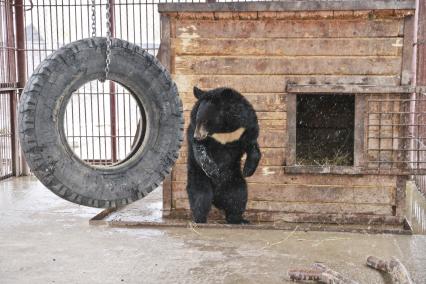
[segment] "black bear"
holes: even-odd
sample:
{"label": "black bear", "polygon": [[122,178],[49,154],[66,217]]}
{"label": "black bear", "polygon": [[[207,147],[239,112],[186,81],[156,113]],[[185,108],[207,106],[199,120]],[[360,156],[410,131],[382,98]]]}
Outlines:
{"label": "black bear", "polygon": [[[251,104],[238,92],[230,88],[219,88],[208,91],[203,91],[194,86],[194,96],[198,99],[191,112],[190,122],[187,133],[188,149],[188,167],[187,190],[194,223],[205,223],[212,204],[225,212],[227,224],[245,224],[249,222],[243,218],[247,200],[247,186],[244,178],[252,175],[257,168],[261,155],[257,141],[259,130],[257,116]],[[241,170],[241,158],[246,152],[246,160],[243,170]]]}

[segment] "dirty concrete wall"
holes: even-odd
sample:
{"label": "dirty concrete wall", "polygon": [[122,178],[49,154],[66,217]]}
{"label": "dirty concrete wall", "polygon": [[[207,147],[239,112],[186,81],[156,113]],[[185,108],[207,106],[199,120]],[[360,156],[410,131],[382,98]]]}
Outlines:
{"label": "dirty concrete wall", "polygon": [[[286,174],[284,167],[286,160],[286,97],[285,88],[287,83],[310,84],[331,84],[400,85],[406,68],[403,63],[404,17],[412,11],[332,11],[310,12],[179,12],[163,14],[166,35],[162,42],[170,46],[166,50],[169,68],[177,85],[184,104],[186,127],[189,121],[189,113],[195,100],[191,91],[194,85],[206,89],[224,86],[232,87],[243,93],[256,109],[261,130],[259,140],[263,157],[254,176],[248,179],[249,197],[247,215],[252,220],[266,221],[365,222],[365,216],[385,218],[395,214],[397,178],[393,176],[363,175],[342,175]],[[185,190],[187,149],[185,141],[170,179],[165,185],[165,207],[170,206],[170,216],[188,216],[189,206]]]}

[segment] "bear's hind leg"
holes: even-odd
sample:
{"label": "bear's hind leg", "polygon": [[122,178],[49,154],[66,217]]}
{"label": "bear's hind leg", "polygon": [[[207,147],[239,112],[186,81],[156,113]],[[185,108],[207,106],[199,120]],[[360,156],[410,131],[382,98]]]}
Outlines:
{"label": "bear's hind leg", "polygon": [[211,208],[213,197],[213,192],[212,187],[210,182],[204,178],[204,182],[194,182],[188,181],[187,191],[191,210],[194,223],[207,223],[207,218]]}
{"label": "bear's hind leg", "polygon": [[247,187],[245,181],[242,179],[235,179],[230,182],[221,186],[222,188],[221,203],[220,201],[221,206],[225,212],[226,218],[227,223],[232,224],[247,224],[250,222],[242,217],[245,211],[247,202]]}

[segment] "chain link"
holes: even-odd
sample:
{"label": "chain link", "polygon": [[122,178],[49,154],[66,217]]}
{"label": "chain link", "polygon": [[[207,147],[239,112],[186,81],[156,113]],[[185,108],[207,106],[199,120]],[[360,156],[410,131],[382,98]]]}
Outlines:
{"label": "chain link", "polygon": [[[107,78],[110,70],[111,54],[112,39],[111,38],[112,34],[111,33],[111,17],[110,10],[111,8],[109,0],[107,0],[106,9],[106,30],[107,28],[106,35],[106,58],[105,67],[104,72],[105,70],[105,77],[98,80],[104,83]],[[95,1],[97,0],[92,0],[91,3],[91,7],[92,13],[91,17],[92,23],[91,22],[92,32],[92,37],[96,37],[96,8]]]}
{"label": "chain link", "polygon": [[111,35],[112,37],[111,30],[111,17],[110,10],[111,6],[110,5],[109,0],[107,0],[106,11],[106,24],[107,28],[106,37],[107,48],[106,53],[106,57],[105,76],[105,81],[108,76],[109,72],[109,68],[111,60],[111,50],[112,42]]}
{"label": "chain link", "polygon": [[91,36],[94,37],[96,37],[96,11],[95,0],[92,0],[91,5],[91,13],[92,11],[91,18],[92,22],[91,24],[92,32]]}

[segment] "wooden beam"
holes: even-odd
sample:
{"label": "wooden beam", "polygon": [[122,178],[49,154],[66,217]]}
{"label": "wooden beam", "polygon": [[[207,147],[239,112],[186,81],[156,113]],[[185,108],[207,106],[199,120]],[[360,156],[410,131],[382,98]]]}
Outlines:
{"label": "wooden beam", "polygon": [[354,167],[361,167],[365,166],[365,160],[366,156],[364,155],[365,143],[365,119],[366,97],[360,93],[355,96],[355,116],[354,139]]}
{"label": "wooden beam", "polygon": [[387,169],[376,169],[359,166],[360,167],[354,166],[314,166],[305,165],[301,166],[287,166],[283,167],[285,174],[312,174],[316,175],[320,174],[335,175],[353,175],[357,176],[368,175],[396,176],[405,178],[406,177],[413,174],[422,175],[426,175],[426,169]]}
{"label": "wooden beam", "polygon": [[297,96],[294,94],[289,94],[286,96],[287,118],[287,129],[285,145],[286,151],[286,165],[294,165],[296,162],[296,120]]}
{"label": "wooden beam", "polygon": [[161,41],[159,49],[157,56],[157,58],[162,64],[169,72],[172,72],[171,68],[170,70],[171,64],[170,60],[171,56],[171,38],[170,40],[171,35],[171,31],[170,18],[163,15],[162,14],[160,18],[161,28]]}
{"label": "wooden beam", "polygon": [[158,5],[158,11],[161,13],[176,12],[254,12],[252,11],[265,12],[292,11],[314,11],[337,10],[387,10],[392,9],[415,10],[415,0],[377,0],[373,1],[367,0],[353,0],[343,1],[339,0],[329,1],[324,0],[308,1],[294,1],[284,0],[286,1],[272,2],[247,2],[241,3],[237,2],[205,3],[166,3]]}
{"label": "wooden beam", "polygon": [[426,1],[419,1],[419,15],[417,41],[417,50],[418,54],[417,59],[417,85],[426,85]]}
{"label": "wooden beam", "polygon": [[413,70],[412,66],[413,62],[413,52],[414,50],[413,45],[414,35],[413,37],[414,29],[414,16],[407,16],[404,20],[404,30],[403,49],[401,69],[401,85],[411,85],[413,77]]}
{"label": "wooden beam", "polygon": [[368,85],[313,85],[307,85],[287,84],[287,93],[316,93],[323,94],[321,93],[354,94],[390,94],[392,93],[397,94],[412,93],[415,89],[411,86],[390,86]]}
{"label": "wooden beam", "polygon": [[[169,72],[174,72],[171,69],[171,27],[170,18],[163,15],[162,14],[160,18],[161,28],[161,41],[159,50],[157,56],[157,58]],[[168,216],[172,208],[172,191],[171,174],[168,174],[162,184],[163,199],[163,210],[162,212],[163,216]]]}
{"label": "wooden beam", "polygon": [[396,203],[393,214],[395,216],[406,216],[405,214],[406,192],[406,185],[408,177],[406,176],[398,176],[397,178],[396,199]]}
{"label": "wooden beam", "polygon": [[362,168],[351,166],[329,166],[325,165],[323,166],[288,166],[284,167],[286,173],[291,174],[332,174],[353,175],[360,175],[364,173],[362,169]]}
{"label": "wooden beam", "polygon": [[171,178],[172,174],[168,174],[162,184],[162,189],[163,199],[162,197],[163,204],[162,213],[163,217],[171,215],[170,214],[171,209],[172,211],[172,194],[173,190],[172,189],[172,185]]}

